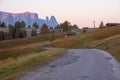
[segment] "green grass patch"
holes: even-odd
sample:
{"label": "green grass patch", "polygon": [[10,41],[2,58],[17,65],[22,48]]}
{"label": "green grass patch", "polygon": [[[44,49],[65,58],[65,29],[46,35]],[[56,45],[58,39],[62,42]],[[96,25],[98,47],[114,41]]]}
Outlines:
{"label": "green grass patch", "polygon": [[37,53],[43,51],[44,49],[40,47],[44,46],[44,42],[36,42],[38,43],[34,43],[24,46],[13,48],[11,48],[0,51],[0,60],[2,60],[10,58],[15,58],[21,56],[28,55],[26,54]]}
{"label": "green grass patch", "polygon": [[41,66],[51,61],[63,56],[64,55],[65,55],[66,50],[64,49],[54,49],[52,50],[48,50],[38,53],[34,53],[24,56],[23,56],[16,58],[12,58],[8,60],[4,60],[0,62],[1,63],[0,66],[0,79],[3,80],[13,80],[13,77],[15,77],[19,74],[20,75],[22,73],[34,68],[39,65],[40,66]]}

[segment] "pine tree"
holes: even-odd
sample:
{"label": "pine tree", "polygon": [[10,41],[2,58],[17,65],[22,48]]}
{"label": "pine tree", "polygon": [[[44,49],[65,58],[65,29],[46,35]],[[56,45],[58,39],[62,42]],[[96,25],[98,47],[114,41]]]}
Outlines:
{"label": "pine tree", "polygon": [[15,38],[19,38],[20,36],[20,30],[21,29],[17,28],[15,34]]}
{"label": "pine tree", "polygon": [[22,28],[26,28],[26,25],[24,21],[21,21],[21,26]]}
{"label": "pine tree", "polygon": [[0,22],[0,28],[1,26],[1,20]]}
{"label": "pine tree", "polygon": [[50,33],[50,31],[47,25],[45,24],[44,23],[40,30],[40,33],[41,35]]}
{"label": "pine tree", "polygon": [[103,22],[102,20],[99,26],[99,28],[104,28],[105,27]]}
{"label": "pine tree", "polygon": [[37,22],[33,23],[33,28],[37,29],[39,27],[37,23],[35,23]]}
{"label": "pine tree", "polygon": [[37,34],[36,29],[32,29],[31,36],[37,36]]}
{"label": "pine tree", "polygon": [[21,28],[21,23],[18,21],[17,21],[14,26],[16,30],[16,28],[20,28],[19,29]]}
{"label": "pine tree", "polygon": [[8,24],[10,25],[8,25],[9,31],[10,40],[12,37],[13,39],[14,29],[13,25]]}
{"label": "pine tree", "polygon": [[71,27],[74,29],[79,29],[79,27],[75,24]]}
{"label": "pine tree", "polygon": [[21,31],[21,27],[22,29],[21,23],[18,21],[17,21],[14,26],[13,37],[14,38],[20,38],[22,34]]}
{"label": "pine tree", "polygon": [[25,29],[23,29],[25,28],[21,29],[22,37],[23,38],[27,37],[27,34]]}
{"label": "pine tree", "polygon": [[0,31],[0,41],[3,40],[5,40],[4,32],[2,31]]}
{"label": "pine tree", "polygon": [[62,26],[63,28],[63,32],[66,32],[71,30],[71,26],[70,26],[68,21],[65,21]]}
{"label": "pine tree", "polygon": [[5,22],[2,22],[0,26],[5,28],[6,26]]}

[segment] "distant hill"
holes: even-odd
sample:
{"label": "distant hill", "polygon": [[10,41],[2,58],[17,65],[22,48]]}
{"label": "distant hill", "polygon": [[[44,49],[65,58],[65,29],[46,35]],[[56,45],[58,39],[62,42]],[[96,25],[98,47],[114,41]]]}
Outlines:
{"label": "distant hill", "polygon": [[58,23],[55,17],[53,16],[51,16],[50,20],[47,16],[46,19],[42,19],[38,18],[38,14],[36,13],[27,12],[21,13],[12,13],[4,12],[0,11],[0,20],[1,22],[5,22],[7,26],[8,25],[10,24],[15,25],[13,24],[17,21],[25,21],[26,25],[27,28],[30,24],[31,28],[34,22],[36,22],[39,26],[40,28],[45,22],[49,27],[53,27],[53,28],[57,26],[58,24]]}

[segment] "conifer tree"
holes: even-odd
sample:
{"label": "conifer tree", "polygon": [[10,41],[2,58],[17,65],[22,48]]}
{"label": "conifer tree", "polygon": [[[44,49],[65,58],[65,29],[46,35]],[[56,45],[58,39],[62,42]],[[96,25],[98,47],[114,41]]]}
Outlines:
{"label": "conifer tree", "polygon": [[26,25],[24,21],[21,21],[21,26],[22,28],[26,28]]}
{"label": "conifer tree", "polygon": [[5,39],[4,32],[2,31],[0,31],[0,41]]}
{"label": "conifer tree", "polygon": [[33,28],[37,29],[38,28],[38,24],[36,23],[37,22],[33,23]]}
{"label": "conifer tree", "polygon": [[63,28],[63,32],[66,32],[71,30],[71,26],[69,25],[68,21],[65,21],[62,26]]}
{"label": "conifer tree", "polygon": [[103,22],[102,20],[99,26],[99,28],[104,28],[105,27]]}
{"label": "conifer tree", "polygon": [[0,26],[5,28],[6,26],[5,22],[2,22]]}
{"label": "conifer tree", "polygon": [[40,33],[41,35],[50,33],[50,31],[47,25],[45,24],[44,23],[40,30]]}
{"label": "conifer tree", "polygon": [[33,27],[31,34],[31,36],[37,36],[36,28],[35,30]]}
{"label": "conifer tree", "polygon": [[8,25],[9,31],[10,40],[12,37],[13,39],[14,29],[13,25],[8,24],[10,25]]}

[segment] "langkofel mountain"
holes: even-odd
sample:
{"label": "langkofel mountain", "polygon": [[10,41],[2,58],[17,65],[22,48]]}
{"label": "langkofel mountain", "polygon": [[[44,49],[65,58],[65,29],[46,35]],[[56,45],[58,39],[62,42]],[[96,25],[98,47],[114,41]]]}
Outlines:
{"label": "langkofel mountain", "polygon": [[24,12],[26,13],[12,13],[4,12],[0,11],[0,20],[1,22],[5,22],[7,26],[8,25],[10,24],[14,25],[16,21],[25,21],[26,25],[26,27],[31,26],[32,28],[33,23],[36,22],[39,26],[40,27],[45,23],[46,24],[50,27],[54,27],[53,28],[57,26],[58,24],[58,23],[55,17],[53,16],[51,16],[50,20],[47,16],[46,19],[42,19],[38,18],[38,14],[36,13]]}

